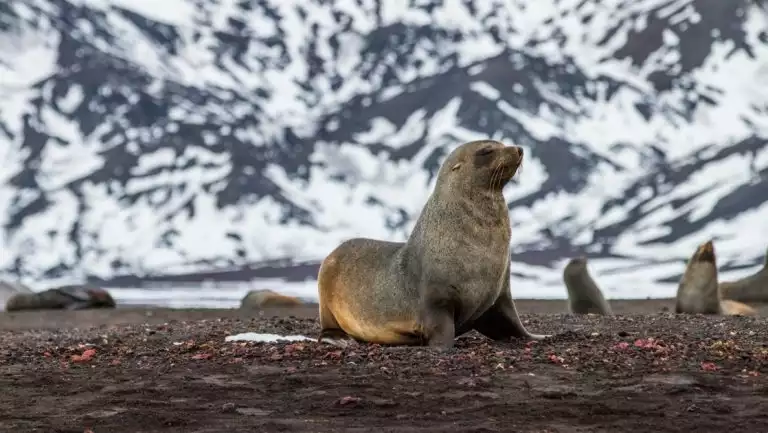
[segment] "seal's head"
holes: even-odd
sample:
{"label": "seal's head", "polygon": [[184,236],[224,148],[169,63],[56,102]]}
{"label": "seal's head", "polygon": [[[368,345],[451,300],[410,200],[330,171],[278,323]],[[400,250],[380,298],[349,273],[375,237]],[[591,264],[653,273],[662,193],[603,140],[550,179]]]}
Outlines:
{"label": "seal's head", "polygon": [[567,266],[582,267],[586,266],[587,262],[587,258],[584,256],[573,257],[569,262]]}
{"label": "seal's head", "polygon": [[579,256],[571,259],[564,268],[564,272],[568,275],[568,274],[581,272],[582,270],[586,268],[587,264],[587,258],[583,256]]}
{"label": "seal's head", "polygon": [[715,254],[713,242],[710,240],[700,245],[697,249],[691,261],[697,262],[715,264]]}
{"label": "seal's head", "polygon": [[502,143],[494,140],[479,140],[462,144],[449,154],[444,161],[438,174],[438,183],[447,183],[457,186],[461,183],[465,186],[489,190],[501,190],[515,174],[523,159],[523,148],[516,146],[506,146]]}
{"label": "seal's head", "polygon": [[698,281],[702,284],[712,280],[717,281],[717,274],[716,257],[713,242],[710,240],[698,246],[688,262],[686,269],[684,273],[683,280],[687,282]]}
{"label": "seal's head", "polygon": [[35,293],[17,293],[12,296],[6,301],[5,310],[10,312],[11,311],[17,311],[36,308],[38,302],[37,297]]}

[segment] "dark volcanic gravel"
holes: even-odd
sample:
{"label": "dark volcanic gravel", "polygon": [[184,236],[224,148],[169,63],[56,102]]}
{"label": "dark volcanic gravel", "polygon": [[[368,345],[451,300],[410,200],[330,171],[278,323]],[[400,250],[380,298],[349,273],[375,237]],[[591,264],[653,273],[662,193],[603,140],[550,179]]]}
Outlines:
{"label": "dark volcanic gravel", "polygon": [[318,329],[314,318],[218,318],[210,311],[207,319],[97,326],[88,329],[0,331],[0,431],[6,432],[269,432],[273,431],[334,432],[725,432],[768,432],[768,320],[761,318],[685,316],[663,313],[602,318],[555,314],[522,316],[531,331],[558,334],[544,342],[493,342],[473,333],[458,339],[455,350],[442,354],[425,348],[390,348],[374,345],[357,345],[344,349],[311,341],[280,343],[224,342],[224,336],[247,331],[315,336]]}

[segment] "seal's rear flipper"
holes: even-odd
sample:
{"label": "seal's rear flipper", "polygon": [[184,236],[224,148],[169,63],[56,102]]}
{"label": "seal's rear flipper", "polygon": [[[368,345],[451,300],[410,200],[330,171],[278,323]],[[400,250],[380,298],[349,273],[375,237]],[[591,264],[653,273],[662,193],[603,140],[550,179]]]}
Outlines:
{"label": "seal's rear flipper", "polygon": [[473,328],[488,338],[499,341],[514,338],[521,338],[531,340],[541,340],[552,337],[552,335],[546,334],[534,334],[529,332],[524,326],[520,320],[515,307],[514,303],[508,293],[500,297],[492,307],[473,323]]}
{"label": "seal's rear flipper", "polygon": [[66,311],[67,310],[80,310],[89,308],[90,304],[89,302],[77,301],[75,301],[65,306]]}
{"label": "seal's rear flipper", "polygon": [[50,289],[51,292],[59,295],[62,299],[66,299],[64,309],[69,310],[78,310],[90,308],[91,302],[90,297],[87,292],[79,290],[69,290],[65,289]]}
{"label": "seal's rear flipper", "polygon": [[347,339],[335,339],[327,338],[317,342],[323,343],[338,347],[344,349],[348,348],[356,344],[355,340]]}
{"label": "seal's rear flipper", "polygon": [[317,340],[318,343],[324,343],[343,348],[347,348],[358,343],[342,330],[337,328],[328,328],[321,330]]}

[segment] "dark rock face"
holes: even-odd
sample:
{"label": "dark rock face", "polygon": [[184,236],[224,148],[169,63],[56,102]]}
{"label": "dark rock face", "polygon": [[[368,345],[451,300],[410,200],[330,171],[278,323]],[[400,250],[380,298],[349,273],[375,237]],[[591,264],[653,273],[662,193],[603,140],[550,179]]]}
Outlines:
{"label": "dark rock face", "polygon": [[[168,0],[150,8],[114,1],[30,0],[0,4],[0,152],[6,162],[0,182],[2,272],[31,277],[145,275],[234,267],[270,259],[292,258],[317,262],[338,243],[354,235],[403,240],[421,209],[443,156],[461,141],[490,137],[525,146],[527,159],[516,185],[509,188],[515,262],[548,267],[574,255],[626,259],[640,265],[681,261],[702,237],[715,237],[723,270],[758,265],[767,241],[753,235],[767,232],[768,170],[768,20],[763,0],[664,2],[645,0],[602,2],[591,0],[495,5],[494,1],[424,2],[409,6],[382,1],[266,1]],[[665,274],[638,273],[643,282],[679,277],[683,266]],[[285,270],[296,277],[314,276],[317,268]]]}

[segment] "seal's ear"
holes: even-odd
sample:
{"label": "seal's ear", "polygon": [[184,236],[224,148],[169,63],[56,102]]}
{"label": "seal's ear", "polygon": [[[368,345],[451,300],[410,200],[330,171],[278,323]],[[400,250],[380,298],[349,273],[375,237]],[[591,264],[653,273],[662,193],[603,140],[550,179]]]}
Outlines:
{"label": "seal's ear", "polygon": [[451,169],[451,171],[454,171],[460,168],[462,164],[460,163],[456,163]]}

